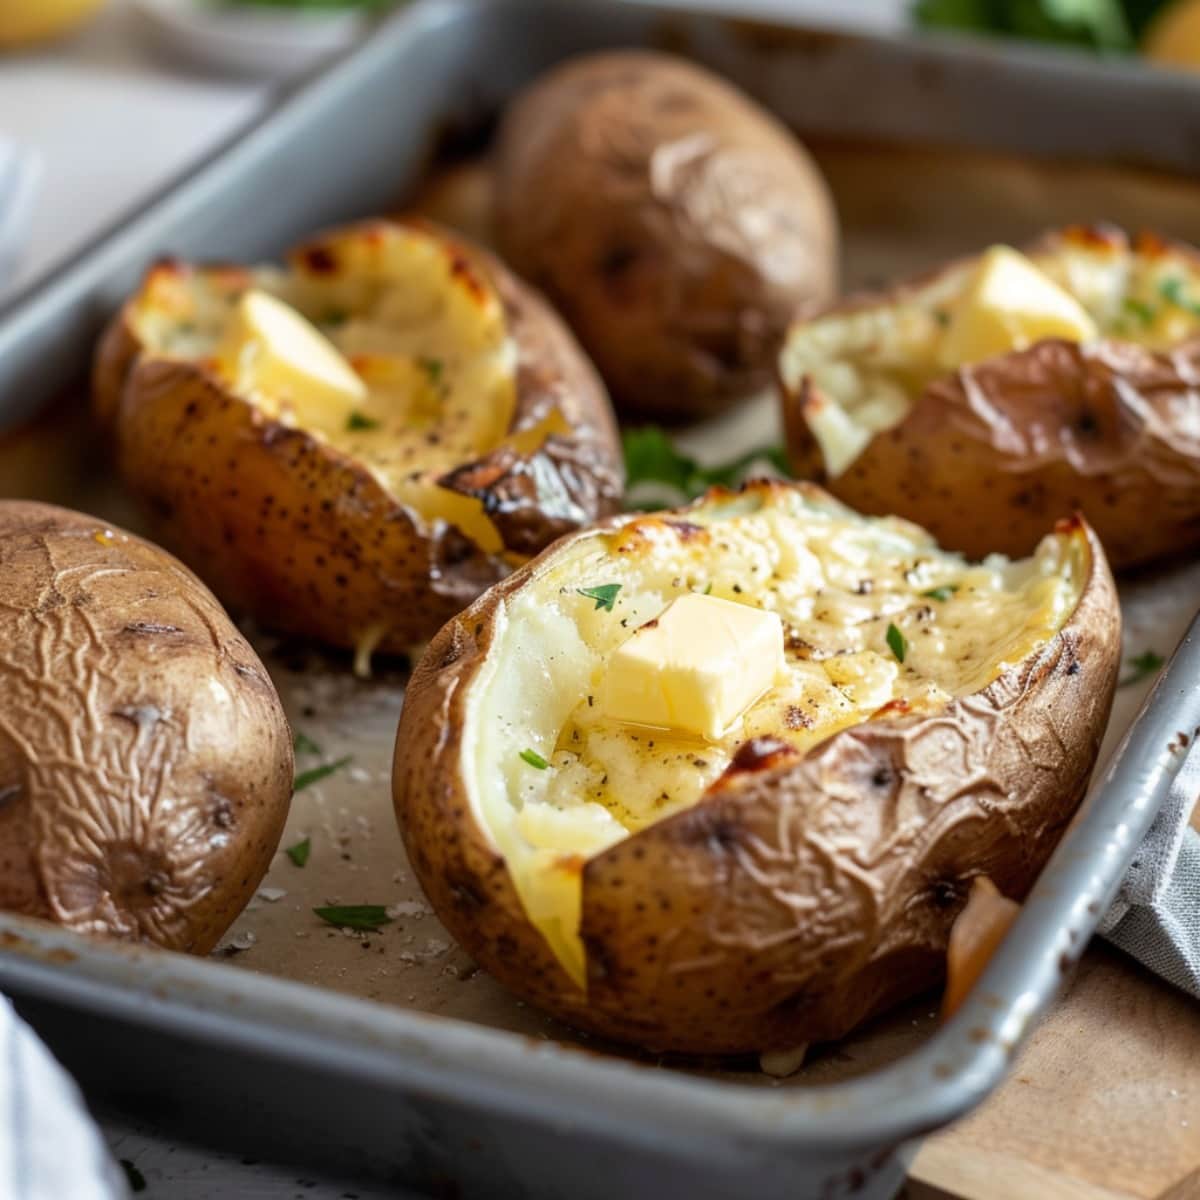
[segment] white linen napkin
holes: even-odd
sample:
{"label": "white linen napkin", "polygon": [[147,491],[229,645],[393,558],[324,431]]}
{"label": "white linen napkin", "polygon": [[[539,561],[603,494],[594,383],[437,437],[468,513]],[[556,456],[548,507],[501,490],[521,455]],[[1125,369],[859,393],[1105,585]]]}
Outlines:
{"label": "white linen napkin", "polygon": [[34,202],[42,174],[41,159],[37,153],[0,135],[0,288],[17,265],[28,238],[34,210]]}
{"label": "white linen napkin", "polygon": [[1103,936],[1172,984],[1200,999],[1200,835],[1188,824],[1200,793],[1200,750],[1193,749],[1163,806],[1147,834],[1122,884],[1116,899],[1098,929]]}
{"label": "white linen napkin", "polygon": [[0,1196],[10,1200],[117,1200],[128,1192],[82,1099],[77,1086],[4,997],[0,995]]}

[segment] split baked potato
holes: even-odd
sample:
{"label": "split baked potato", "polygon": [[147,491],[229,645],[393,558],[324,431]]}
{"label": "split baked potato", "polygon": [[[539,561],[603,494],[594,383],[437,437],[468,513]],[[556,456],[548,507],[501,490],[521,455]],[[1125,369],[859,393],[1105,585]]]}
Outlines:
{"label": "split baked potato", "polygon": [[1006,896],[1024,897],[1084,794],[1110,708],[1120,651],[1120,614],[1100,544],[1082,519],[1063,520],[1028,560],[969,563],[903,520],[861,518],[813,485],[757,482],[735,493],[717,489],[684,510],[620,517],[566,538],[482,597],[438,634],[414,672],[398,731],[393,776],[395,807],[411,862],[437,914],[468,952],[515,992],[576,1026],[658,1051],[730,1053],[783,1049],[841,1036],[869,1016],[941,980],[950,929],[976,877],[988,877]]}
{"label": "split baked potato", "polygon": [[791,329],[780,358],[789,449],[797,475],[817,481],[863,513],[897,513],[928,528],[942,544],[970,555],[1029,553],[1048,523],[1063,512],[1081,510],[1101,538],[1112,566],[1121,568],[1200,546],[1200,261],[1194,249],[1146,234],[1131,241],[1117,229],[1070,228],[1048,235],[1024,256],[1001,246],[880,294],[855,298]]}
{"label": "split baked potato", "polygon": [[287,269],[159,264],[119,314],[98,349],[93,386],[96,413],[113,433],[121,475],[146,505],[160,535],[231,605],[274,627],[358,650],[361,666],[373,650],[400,651],[429,636],[484,589],[557,537],[617,509],[623,485],[619,441],[603,385],[565,327],[543,301],[490,255],[425,222],[371,221],[326,233],[291,251]]}
{"label": "split baked potato", "polygon": [[293,781],[292,740],[279,698],[263,666],[209,591],[183,566],[156,546],[86,515],[27,501],[0,501],[0,908],[51,920],[75,930],[203,954],[211,949],[251,897],[270,864],[287,816]]}
{"label": "split baked potato", "polygon": [[619,405],[631,415],[670,419],[693,418],[721,410],[770,382],[776,351],[790,319],[828,303],[837,287],[838,239],[836,216],[826,183],[805,150],[783,125],[727,82],[693,64],[655,52],[623,51],[586,56],[557,67],[518,96],[505,113],[494,150],[495,235],[506,258],[554,301],[598,366]]}

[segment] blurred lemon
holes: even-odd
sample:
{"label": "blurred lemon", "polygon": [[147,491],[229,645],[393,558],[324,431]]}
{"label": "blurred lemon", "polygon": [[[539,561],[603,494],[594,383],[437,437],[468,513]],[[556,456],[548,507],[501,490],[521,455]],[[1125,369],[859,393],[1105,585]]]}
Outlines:
{"label": "blurred lemon", "polygon": [[80,24],[101,7],[105,0],[0,0],[0,47],[11,47],[55,37],[68,32]]}
{"label": "blurred lemon", "polygon": [[1181,67],[1200,68],[1200,0],[1176,0],[1152,20],[1143,40],[1142,51],[1146,57],[1161,64]]}

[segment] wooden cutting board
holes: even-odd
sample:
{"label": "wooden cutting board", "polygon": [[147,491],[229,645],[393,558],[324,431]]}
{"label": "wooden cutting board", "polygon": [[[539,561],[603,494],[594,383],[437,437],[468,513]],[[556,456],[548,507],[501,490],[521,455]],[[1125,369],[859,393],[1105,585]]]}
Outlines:
{"label": "wooden cutting board", "polygon": [[[1007,1082],[974,1114],[924,1144],[911,1170],[907,1200],[1200,1200],[1200,1004],[1150,974],[1120,952],[1097,943],[1083,958],[1071,989],[1031,1039]],[[1192,822],[1200,830],[1200,809]]]}

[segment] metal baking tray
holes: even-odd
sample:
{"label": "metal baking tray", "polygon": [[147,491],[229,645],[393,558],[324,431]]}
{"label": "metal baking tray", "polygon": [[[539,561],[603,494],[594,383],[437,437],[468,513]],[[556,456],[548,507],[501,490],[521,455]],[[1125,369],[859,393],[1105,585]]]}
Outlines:
{"label": "metal baking tray", "polygon": [[[211,961],[89,941],[38,923],[0,915],[0,980],[92,1097],[198,1139],[444,1194],[497,1197],[733,1197],[891,1196],[920,1135],[961,1115],[996,1085],[1093,931],[1182,753],[1178,734],[1200,727],[1200,641],[1194,633],[1157,689],[1137,744],[1078,817],[967,1007],[939,1031],[926,997],[814,1057],[793,1079],[772,1080],[750,1063],[653,1062],[580,1037],[512,1000],[456,950],[422,901],[395,831],[386,779],[405,675],[397,667],[361,683],[339,656],[256,636],[294,723],[332,758],[352,754],[352,766],[296,796],[284,844],[310,835],[314,854],[302,871],[278,854],[264,887]],[[1200,240],[1196,186],[1178,176],[1200,168],[1200,93],[1186,80],[1088,60],[940,41],[854,36],[586,0],[421,0],[379,28],[364,46],[283,98],[263,119],[0,313],[0,426],[15,425],[79,381],[98,326],[148,262],[161,254],[257,259],[325,223],[394,207],[421,177],[447,131],[480,130],[519,85],[567,54],[613,45],[656,45],[692,55],[730,76],[806,135],[836,193],[845,232],[845,277],[851,285],[905,273],[990,240],[1026,238],[1044,225],[1105,217]],[[0,494],[39,495],[137,526],[103,462],[96,462],[78,411],[66,406],[0,441]],[[1200,597],[1200,564],[1140,576],[1122,588],[1130,648],[1170,650]],[[774,437],[774,412],[768,400],[683,435],[698,456]],[[320,925],[308,910],[326,901],[388,903],[397,919],[378,935],[349,937]],[[1105,749],[1117,743],[1145,689],[1121,692]]]}

